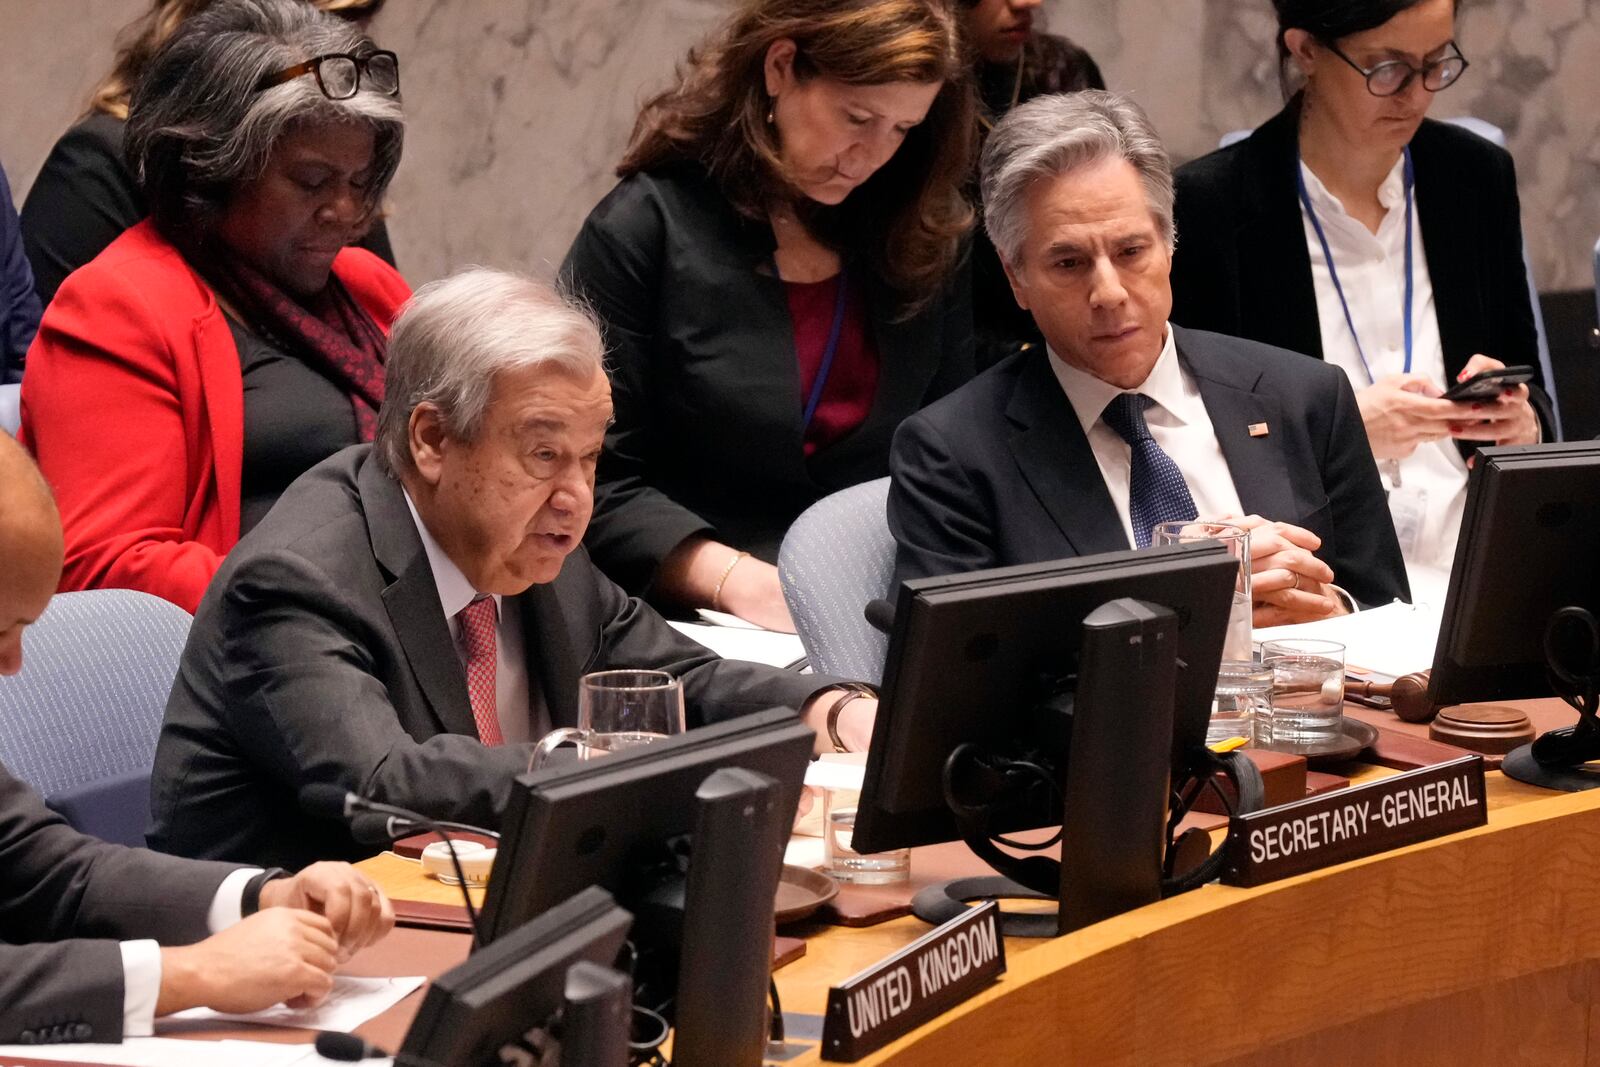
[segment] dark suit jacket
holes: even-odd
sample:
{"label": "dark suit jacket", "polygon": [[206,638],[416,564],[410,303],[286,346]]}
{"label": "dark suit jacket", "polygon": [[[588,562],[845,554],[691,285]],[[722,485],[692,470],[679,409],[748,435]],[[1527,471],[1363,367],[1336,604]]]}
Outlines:
{"label": "dark suit jacket", "polygon": [[804,453],[799,373],[785,288],[772,272],[773,240],[770,227],[739,215],[714,182],[701,171],[682,167],[626,178],[592,211],[561,267],[564,282],[590,300],[604,324],[616,417],[599,464],[596,509],[585,541],[598,565],[632,594],[647,590],[662,559],[688,536],[705,533],[773,562],[783,535],[800,512],[825,494],[886,474],[891,436],[902,418],[970,378],[972,371],[970,285],[963,270],[944,295],[910,319],[901,320],[890,293],[863,268],[851,277],[868,279],[867,303],[881,368],[877,392],[866,422],[808,459]]}
{"label": "dark suit jacket", "polygon": [[76,832],[45,807],[35,792],[0,766],[0,1044],[62,1042],[116,1042],[122,1035],[124,982],[118,941],[151,938],[166,944],[186,944],[206,938],[209,906],[221,882],[235,867],[221,864],[201,864],[102,842]]}
{"label": "dark suit jacket", "polygon": [[[1242,337],[1322,358],[1321,331],[1295,176],[1298,159],[1298,98],[1248,138],[1185,165],[1175,173],[1178,244],[1172,267],[1173,321],[1180,325]],[[1519,202],[1512,159],[1505,150],[1457,126],[1426,120],[1412,140],[1416,206],[1423,247],[1433,289],[1447,376],[1452,380],[1475,352],[1510,363],[1538,367],[1537,337],[1523,257]]]}
{"label": "dark suit jacket", "polygon": [[[897,543],[896,579],[920,577],[1129,549],[1126,535],[1080,423],[1049,365],[1047,351],[1032,349],[1009,358],[903,425],[894,442],[888,515]],[[1197,383],[1245,512],[1306,527],[1323,539],[1318,555],[1334,569],[1336,581],[1362,604],[1375,605],[1410,596],[1401,554],[1351,388],[1340,370],[1281,350],[1215,334],[1174,328],[1179,361]],[[1251,437],[1248,426],[1266,422],[1268,435]]]}
{"label": "dark suit jacket", "polygon": [[[154,766],[152,847],[176,853],[298,868],[318,859],[359,858],[376,850],[355,843],[341,824],[304,817],[295,799],[306,783],[331,783],[441,819],[495,827],[516,775],[526,770],[531,744],[487,748],[478,741],[465,682],[426,554],[398,482],[379,469],[363,444],[345,449],[302,476],[228,557],[199,607],[168,704]],[[690,726],[774,706],[796,707],[835,679],[717,658],[603,577],[580,548],[569,557],[555,581],[505,601],[505,610],[521,611],[531,680],[542,689],[554,726],[576,724],[578,678],[588,671],[627,667],[662,669],[682,678]]]}
{"label": "dark suit jacket", "polygon": [[23,359],[37,330],[41,314],[41,305],[36,293],[29,263],[25,255],[19,220],[12,204],[11,193],[4,171],[0,168],[0,385],[20,380]]}

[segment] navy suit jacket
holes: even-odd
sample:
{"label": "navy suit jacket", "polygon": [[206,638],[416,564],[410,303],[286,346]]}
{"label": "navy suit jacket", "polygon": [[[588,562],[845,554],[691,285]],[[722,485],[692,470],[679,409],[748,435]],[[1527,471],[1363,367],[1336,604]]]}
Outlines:
{"label": "navy suit jacket", "polygon": [[[1040,347],[1016,354],[902,424],[893,444],[888,515],[897,543],[896,580],[1128,550],[1127,536],[1080,423]],[[1306,527],[1323,539],[1317,555],[1334,568],[1335,580],[1363,605],[1410,598],[1402,557],[1353,393],[1342,370],[1260,343],[1174,327],[1178,359],[1198,386],[1244,511]],[[1251,436],[1249,426],[1266,423],[1266,435]]]}
{"label": "navy suit jacket", "polygon": [[20,380],[22,362],[37,330],[42,311],[35,289],[29,262],[25,255],[18,216],[12,202],[10,189],[4,171],[0,168],[0,384]]}

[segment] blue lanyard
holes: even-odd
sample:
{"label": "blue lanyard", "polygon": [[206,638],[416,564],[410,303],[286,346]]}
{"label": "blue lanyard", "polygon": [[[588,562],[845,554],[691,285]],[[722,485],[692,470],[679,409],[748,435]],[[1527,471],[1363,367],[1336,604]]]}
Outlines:
{"label": "blue lanyard", "polygon": [[[1403,312],[1404,344],[1404,371],[1410,374],[1413,354],[1413,335],[1412,310],[1414,290],[1413,255],[1414,168],[1408,145],[1403,151],[1404,160],[1403,175],[1405,202],[1405,245],[1404,260],[1405,278]],[[1296,177],[1299,197],[1320,243],[1333,285],[1340,301],[1346,322],[1369,382],[1376,382],[1355,326],[1348,303],[1340,282],[1327,238],[1310,200],[1301,163],[1297,154]]]}
{"label": "blue lanyard", "polygon": [[[831,327],[819,368],[803,410],[802,436],[808,431],[826,387],[842,332],[847,302],[848,286],[847,269],[841,265],[837,280],[837,290]],[[773,267],[774,275],[782,281],[774,255]]]}

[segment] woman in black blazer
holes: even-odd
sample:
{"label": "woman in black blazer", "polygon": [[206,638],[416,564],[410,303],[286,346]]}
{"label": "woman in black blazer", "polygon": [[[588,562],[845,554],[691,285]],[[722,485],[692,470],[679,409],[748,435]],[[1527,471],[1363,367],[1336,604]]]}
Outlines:
{"label": "woman in black blazer", "polygon": [[1243,140],[1178,169],[1173,320],[1182,325],[1250,338],[1336,362],[1350,375],[1416,590],[1441,594],[1459,526],[1469,451],[1482,442],[1521,443],[1539,439],[1540,425],[1523,386],[1478,407],[1438,399],[1448,384],[1505,364],[1538,365],[1536,332],[1526,280],[1514,169],[1509,153],[1474,134],[1424,118],[1435,92],[1453,85],[1467,65],[1454,41],[1454,0],[1275,0],[1285,80],[1296,70],[1305,82],[1280,113]]}
{"label": "woman in black blazer", "polygon": [[677,84],[643,108],[616,187],[591,213],[562,266],[564,282],[594,305],[606,330],[616,419],[598,468],[596,505],[586,542],[597,563],[627,590],[679,608],[712,607],[776,629],[792,629],[772,560],[792,519],[822,495],[886,474],[890,438],[901,420],[971,375],[972,335],[969,284],[958,262],[973,213],[960,192],[969,167],[974,106],[954,15],[938,0],[752,0],[684,64]]}

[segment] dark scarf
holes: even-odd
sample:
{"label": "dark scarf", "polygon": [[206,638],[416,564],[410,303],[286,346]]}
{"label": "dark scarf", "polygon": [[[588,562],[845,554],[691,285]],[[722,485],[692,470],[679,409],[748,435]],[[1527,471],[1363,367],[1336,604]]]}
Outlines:
{"label": "dark scarf", "polygon": [[315,368],[342,387],[351,400],[361,441],[371,442],[375,436],[378,410],[383,400],[387,338],[368,313],[354,299],[336,275],[330,273],[327,286],[316,296],[302,299],[291,296],[236,255],[207,256],[196,263],[204,276],[244,319],[244,326]]}

